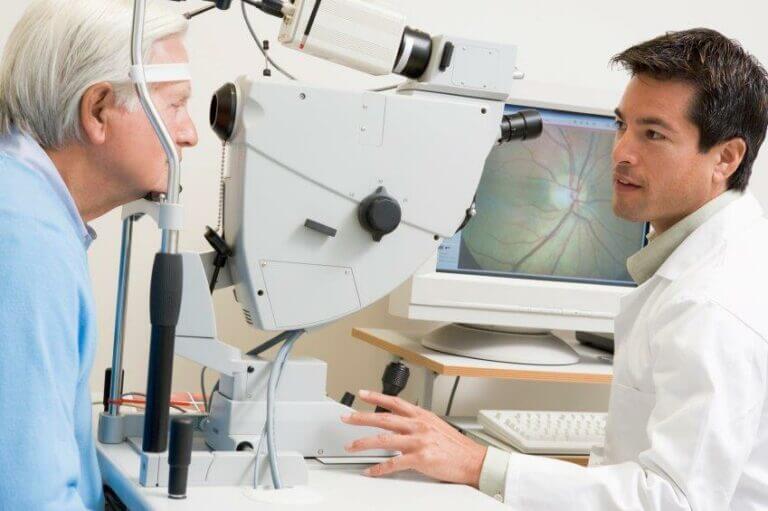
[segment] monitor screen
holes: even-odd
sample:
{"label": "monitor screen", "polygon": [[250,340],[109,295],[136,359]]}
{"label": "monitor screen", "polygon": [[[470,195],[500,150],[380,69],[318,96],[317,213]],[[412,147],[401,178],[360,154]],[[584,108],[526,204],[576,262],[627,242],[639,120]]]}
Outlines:
{"label": "monitor screen", "polygon": [[[645,245],[646,224],[624,221],[613,214],[611,201],[613,185],[611,152],[615,133],[614,117],[539,109],[544,122],[544,131],[538,139],[518,143],[508,143],[494,148],[488,157],[476,197],[477,214],[462,231],[439,247],[437,271],[447,272],[631,286],[633,282],[626,268],[626,259]],[[505,113],[512,113],[526,107],[507,105]]]}

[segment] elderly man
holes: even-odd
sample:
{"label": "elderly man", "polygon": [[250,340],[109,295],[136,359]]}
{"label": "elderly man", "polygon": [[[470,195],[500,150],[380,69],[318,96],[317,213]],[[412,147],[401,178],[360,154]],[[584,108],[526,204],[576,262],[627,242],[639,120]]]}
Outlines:
{"label": "elderly man", "polygon": [[[89,376],[96,346],[96,325],[86,253],[96,234],[86,224],[111,210],[153,191],[165,191],[167,168],[165,157],[128,79],[132,4],[129,0],[37,0],[29,7],[8,39],[0,68],[0,222],[5,240],[0,246],[0,409],[4,418],[0,431],[0,509],[63,510],[104,509],[103,496],[92,434]],[[183,40],[187,21],[172,13],[149,8],[144,43],[146,61],[156,64],[188,62]],[[190,82],[171,82],[152,85],[151,95],[179,149],[196,145],[198,135],[185,107],[190,94]]]}
{"label": "elderly man", "polygon": [[628,268],[639,287],[623,300],[616,322],[616,353],[604,453],[594,452],[588,468],[546,458],[506,453],[474,444],[432,414],[399,399],[362,391],[363,400],[391,410],[391,414],[353,414],[343,419],[348,423],[386,428],[392,433],[353,442],[350,451],[380,448],[402,451],[402,455],[368,470],[374,477],[410,468],[443,480],[474,485],[516,508],[529,511],[568,510],[747,511],[765,509],[768,504],[768,321],[762,294],[768,285],[768,224],[756,199],[745,191],[768,124],[768,77],[764,68],[737,43],[712,30],[694,29],[665,35],[630,48],[613,59],[633,74],[617,110],[617,131],[614,150],[614,213],[625,219],[650,222],[654,230],[650,244],[628,260]]}

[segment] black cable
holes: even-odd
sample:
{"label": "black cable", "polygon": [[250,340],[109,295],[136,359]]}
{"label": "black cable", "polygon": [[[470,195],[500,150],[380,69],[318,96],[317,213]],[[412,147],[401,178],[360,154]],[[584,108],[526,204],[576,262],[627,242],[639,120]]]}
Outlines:
{"label": "black cable", "polygon": [[450,416],[450,414],[457,389],[460,380],[460,376],[456,376],[451,393],[448,402],[445,415],[446,417]]}
{"label": "black cable", "polygon": [[183,16],[188,20],[205,13],[211,10],[216,8],[216,4],[204,7],[191,11],[184,13]]}
{"label": "black cable", "polygon": [[281,333],[269,340],[259,345],[245,354],[255,357],[267,350],[284,341],[285,341],[291,332],[290,331],[286,331]]}
{"label": "black cable", "polygon": [[211,403],[214,395],[218,390],[219,388],[219,381],[217,381],[217,382],[214,386],[208,400],[205,404],[206,408],[206,412],[207,410],[210,415],[209,409],[210,410]]}
{"label": "black cable", "polygon": [[203,366],[200,376],[200,382],[202,398],[203,404],[205,408],[205,412],[208,413],[209,411],[207,405],[207,399],[205,385],[205,380],[204,378],[207,367]]}
{"label": "black cable", "polygon": [[260,39],[257,35],[247,14],[245,6],[246,3],[252,3],[245,0],[241,0],[241,6],[242,14],[248,29],[252,37],[256,43],[259,50],[270,64],[282,74],[290,80],[297,80],[294,76],[286,71],[274,61],[272,59],[263,48],[263,45]]}

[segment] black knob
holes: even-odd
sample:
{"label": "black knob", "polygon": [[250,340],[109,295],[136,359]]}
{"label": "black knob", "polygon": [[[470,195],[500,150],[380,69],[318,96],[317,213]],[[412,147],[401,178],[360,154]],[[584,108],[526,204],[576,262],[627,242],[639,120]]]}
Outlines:
{"label": "black knob", "polygon": [[[391,362],[386,368],[382,378],[382,382],[383,388],[382,393],[391,396],[397,396],[406,387],[410,373],[409,368],[401,362]],[[377,406],[375,410],[376,413],[387,411],[383,408]]]}
{"label": "black knob", "polygon": [[355,399],[355,395],[349,392],[345,392],[345,393],[340,402],[344,405],[350,407],[352,407]]}
{"label": "black knob", "polygon": [[169,457],[168,459],[169,467],[168,497],[174,499],[185,499],[188,479],[188,472],[191,459],[192,443],[194,427],[191,420],[183,417],[177,417],[172,420],[170,428]]}
{"label": "black knob", "polygon": [[389,195],[384,187],[379,187],[374,193],[370,195],[361,202],[358,211],[359,220],[362,226],[371,233],[374,241],[379,242],[383,236],[391,233],[399,226],[402,216],[401,208],[398,201]]}

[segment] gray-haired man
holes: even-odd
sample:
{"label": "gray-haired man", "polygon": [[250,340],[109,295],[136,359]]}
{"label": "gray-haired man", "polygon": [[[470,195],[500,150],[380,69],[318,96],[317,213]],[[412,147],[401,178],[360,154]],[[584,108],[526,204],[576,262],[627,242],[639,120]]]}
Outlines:
{"label": "gray-haired man", "polygon": [[[0,69],[0,222],[5,236],[0,248],[0,402],[4,420],[0,430],[0,509],[68,510],[103,509],[103,495],[91,429],[89,377],[96,345],[95,313],[85,252],[95,236],[86,223],[151,191],[165,191],[167,166],[164,154],[128,80],[132,3],[128,0],[37,0],[28,8],[8,40]],[[145,59],[154,64],[184,63],[188,60],[182,39],[187,25],[183,17],[150,7],[144,43]],[[188,80],[153,85],[151,95],[179,149],[196,145],[198,135],[185,107],[191,91]]]}

